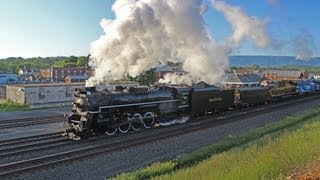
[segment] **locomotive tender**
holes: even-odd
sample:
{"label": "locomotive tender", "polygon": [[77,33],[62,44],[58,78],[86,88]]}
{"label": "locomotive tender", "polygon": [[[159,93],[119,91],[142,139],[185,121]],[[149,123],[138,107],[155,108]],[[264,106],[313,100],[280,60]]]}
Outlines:
{"label": "locomotive tender", "polygon": [[[192,117],[202,116],[208,113],[224,111],[234,108],[262,104],[272,101],[277,101],[289,96],[294,96],[304,93],[300,91],[302,84],[306,85],[306,83],[301,83],[296,86],[292,85],[287,85],[283,87],[276,87],[272,88],[266,87],[252,87],[228,89],[221,89],[214,86],[203,83],[193,87],[185,86],[159,86],[152,89],[140,88],[121,89],[116,92],[102,91],[97,91],[94,86],[76,90],[72,111],[67,118],[67,126],[64,134],[74,140],[85,139],[95,135],[102,134],[112,135],[119,131],[122,133],[128,132],[131,128],[138,131],[141,127],[148,128],[171,118]],[[307,93],[318,91],[320,86],[311,90]]]}

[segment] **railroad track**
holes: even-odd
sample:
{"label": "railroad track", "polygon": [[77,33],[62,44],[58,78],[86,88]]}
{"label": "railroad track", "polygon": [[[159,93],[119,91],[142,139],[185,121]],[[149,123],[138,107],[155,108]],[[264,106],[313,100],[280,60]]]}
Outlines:
{"label": "railroad track", "polygon": [[0,143],[0,147],[6,146],[15,145],[26,143],[34,141],[38,141],[50,139],[50,138],[61,137],[61,134],[64,132],[55,132],[53,133],[43,134],[31,136],[24,137],[11,139],[1,140]]}
{"label": "railroad track", "polygon": [[63,132],[59,132],[57,133],[53,133],[41,135],[33,136],[22,138],[12,139],[10,140],[0,141],[0,159],[8,156],[12,156],[20,154],[33,152],[52,148],[70,144],[72,143],[70,140],[65,137],[61,136]]}
{"label": "railroad track", "polygon": [[137,133],[133,136],[125,136],[121,139],[107,142],[97,145],[91,145],[86,147],[58,153],[54,154],[6,164],[0,165],[0,177],[6,177],[15,175],[15,174],[46,167],[52,165],[60,164],[75,161],[87,157],[95,155],[99,155],[125,148],[128,148],[172,137],[187,133],[205,129],[215,126],[226,124],[246,118],[264,114],[275,110],[279,110],[292,107],[300,103],[311,101],[319,100],[320,96],[314,96],[312,97],[308,97],[301,99],[279,104],[272,104],[254,109],[249,109],[245,111],[241,111],[217,117],[211,117],[203,119],[200,121],[193,120],[188,123],[182,124],[178,126],[173,126],[165,128],[156,128],[143,131],[143,133]]}
{"label": "railroad track", "polygon": [[0,123],[0,129],[10,128],[27,126],[39,124],[43,124],[57,122],[61,122],[64,120],[64,116],[62,115],[54,115],[52,116],[39,117],[29,118],[14,119],[6,120],[1,120]]}

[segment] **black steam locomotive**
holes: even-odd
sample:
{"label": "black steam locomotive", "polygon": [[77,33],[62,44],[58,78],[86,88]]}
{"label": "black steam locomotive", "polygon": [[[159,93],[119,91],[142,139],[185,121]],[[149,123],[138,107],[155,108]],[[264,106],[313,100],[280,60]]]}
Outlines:
{"label": "black steam locomotive", "polygon": [[75,99],[73,103],[72,111],[67,118],[67,126],[65,134],[74,140],[85,139],[94,135],[103,134],[112,135],[119,131],[123,133],[127,132],[131,129],[138,130],[143,127],[148,128],[152,127],[156,123],[160,123],[171,118],[188,117],[193,117],[202,116],[210,112],[214,112],[225,111],[231,108],[234,108],[265,103],[271,100],[270,89],[266,87],[257,87],[230,89],[221,89],[211,85],[201,84],[193,87],[185,86],[159,86],[152,89],[136,88],[122,89],[115,92],[104,91],[102,92],[96,90],[95,87],[90,87],[76,90]]}

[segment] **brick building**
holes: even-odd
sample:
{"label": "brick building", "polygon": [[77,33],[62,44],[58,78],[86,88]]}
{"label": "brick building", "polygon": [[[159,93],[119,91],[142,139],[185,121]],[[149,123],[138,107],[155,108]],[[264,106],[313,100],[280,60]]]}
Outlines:
{"label": "brick building", "polygon": [[86,76],[67,76],[65,79],[65,83],[70,83],[81,82],[85,82],[86,78]]}
{"label": "brick building", "polygon": [[83,76],[88,77],[93,71],[92,69],[84,67],[69,67],[67,68],[60,68],[42,69],[40,71],[41,77],[48,79],[52,82],[65,82],[65,78],[68,76]]}

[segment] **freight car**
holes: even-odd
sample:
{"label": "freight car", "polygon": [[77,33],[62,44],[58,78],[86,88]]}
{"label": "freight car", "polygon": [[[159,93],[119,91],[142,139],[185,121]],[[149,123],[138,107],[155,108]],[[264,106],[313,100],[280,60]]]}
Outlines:
{"label": "freight car", "polygon": [[152,127],[156,123],[160,123],[170,118],[193,117],[203,116],[208,113],[220,112],[235,108],[239,108],[266,103],[282,97],[291,96],[295,93],[299,94],[298,90],[299,86],[291,86],[279,88],[259,87],[253,87],[229,89],[221,89],[211,85],[202,84],[193,87],[185,86],[160,86],[150,89],[141,88],[119,89],[115,92],[111,92],[107,91],[101,92],[92,87],[76,90],[72,111],[67,118],[65,135],[75,140],[85,139],[95,135],[103,134],[112,135],[118,131],[122,133],[128,132],[130,129],[137,130],[143,127],[148,128]]}
{"label": "freight car", "polygon": [[269,94],[270,98],[274,101],[276,102],[278,101],[285,100],[292,97],[296,96],[299,94],[297,90],[296,83],[292,81],[280,81],[275,84],[273,85],[275,86],[270,87]]}

